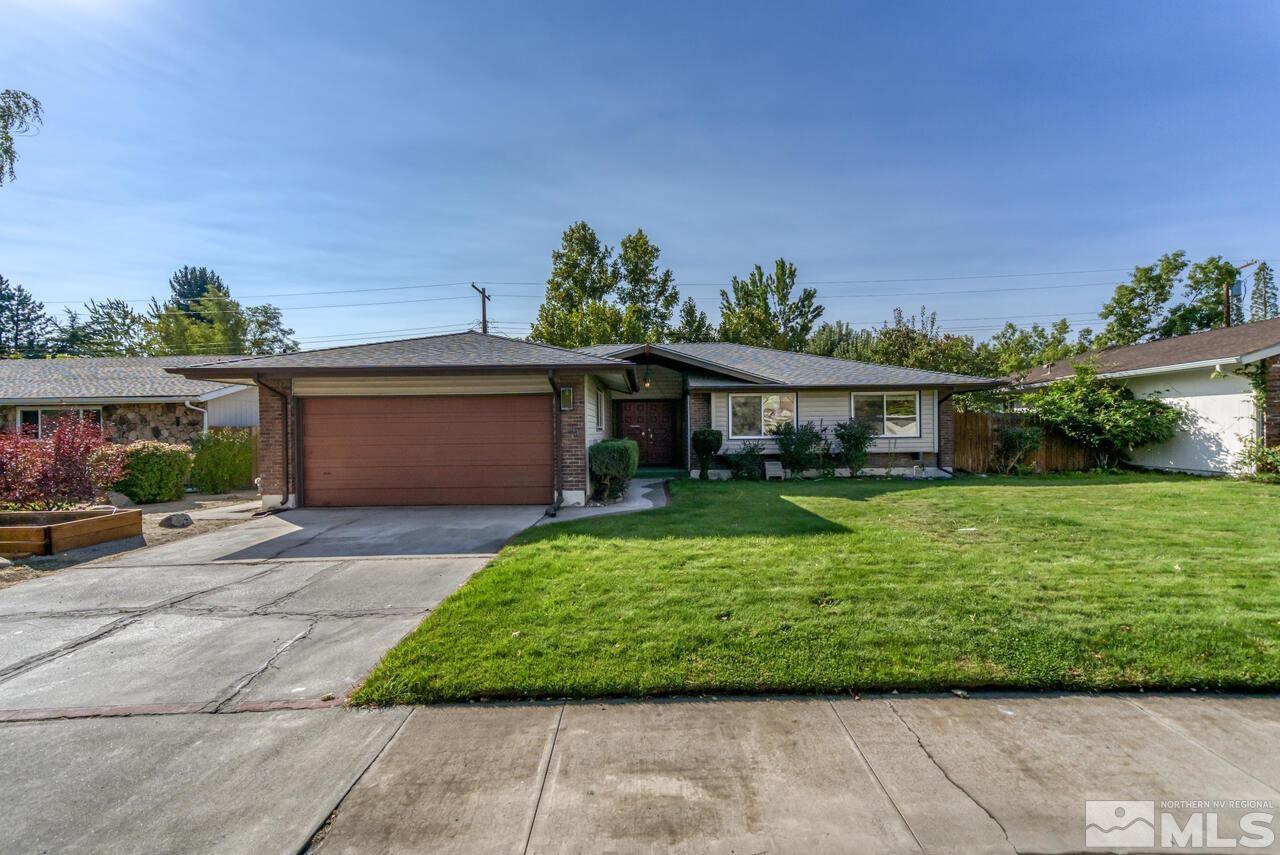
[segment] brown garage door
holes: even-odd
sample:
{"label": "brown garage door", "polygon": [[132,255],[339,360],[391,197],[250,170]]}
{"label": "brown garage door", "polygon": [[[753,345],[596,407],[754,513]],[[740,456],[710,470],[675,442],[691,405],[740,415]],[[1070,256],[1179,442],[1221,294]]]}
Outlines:
{"label": "brown garage door", "polygon": [[303,503],[313,507],[481,504],[538,504],[552,501],[551,395],[506,396],[301,398]]}

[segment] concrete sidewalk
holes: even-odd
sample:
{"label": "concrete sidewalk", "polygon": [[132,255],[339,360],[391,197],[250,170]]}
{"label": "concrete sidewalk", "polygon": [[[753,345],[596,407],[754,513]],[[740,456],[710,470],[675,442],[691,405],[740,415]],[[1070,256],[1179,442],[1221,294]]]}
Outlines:
{"label": "concrete sidewalk", "polygon": [[[1274,697],[1127,695],[981,695],[969,698],[895,695],[866,698],[759,699],[418,707],[340,806],[330,827],[312,845],[320,853],[460,852],[655,853],[944,853],[1077,852],[1085,849],[1086,799],[1153,800],[1221,799],[1260,800],[1280,807],[1280,700]],[[1239,837],[1242,810],[1221,811],[1217,834]],[[1185,825],[1194,810],[1170,810]]]}

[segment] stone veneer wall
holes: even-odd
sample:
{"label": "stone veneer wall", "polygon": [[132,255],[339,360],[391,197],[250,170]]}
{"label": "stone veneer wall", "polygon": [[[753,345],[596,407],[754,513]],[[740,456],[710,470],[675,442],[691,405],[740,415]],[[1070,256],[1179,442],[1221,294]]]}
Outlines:
{"label": "stone veneer wall", "polygon": [[[154,440],[170,443],[189,444],[202,433],[204,425],[203,415],[176,403],[141,403],[137,404],[101,404],[104,431],[110,442],[127,443],[142,440]],[[0,430],[11,431],[16,427],[18,407],[0,407]],[[41,409],[58,409],[49,404]]]}

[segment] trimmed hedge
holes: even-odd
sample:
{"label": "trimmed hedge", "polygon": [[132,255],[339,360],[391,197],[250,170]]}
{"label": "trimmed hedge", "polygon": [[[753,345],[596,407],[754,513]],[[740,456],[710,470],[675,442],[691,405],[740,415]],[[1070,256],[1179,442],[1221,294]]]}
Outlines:
{"label": "trimmed hedge", "polygon": [[248,487],[252,484],[255,443],[252,430],[247,429],[236,429],[211,432],[196,439],[192,444],[194,457],[190,477],[191,483],[199,491],[205,493],[220,493]]}
{"label": "trimmed hedge", "polygon": [[719,452],[723,444],[723,436],[721,431],[715,429],[706,428],[695,430],[692,435],[692,447],[699,463],[699,478],[704,481],[709,478],[708,472],[715,454]]}
{"label": "trimmed hedge", "polygon": [[638,445],[634,440],[624,439],[608,439],[596,443],[589,447],[589,466],[594,479],[599,485],[598,491],[605,500],[612,499],[621,495],[630,479],[638,469],[639,457]]}
{"label": "trimmed hedge", "polygon": [[116,490],[129,497],[134,503],[145,504],[179,500],[183,498],[192,463],[192,456],[188,446],[152,441],[138,441],[124,447],[124,476],[115,486]]}

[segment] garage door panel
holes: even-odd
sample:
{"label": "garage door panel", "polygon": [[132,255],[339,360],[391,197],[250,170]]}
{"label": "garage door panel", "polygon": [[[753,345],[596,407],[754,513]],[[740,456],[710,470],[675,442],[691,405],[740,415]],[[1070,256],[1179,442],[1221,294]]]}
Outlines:
{"label": "garage door panel", "polygon": [[552,398],[548,395],[508,395],[504,396],[438,396],[411,398],[306,398],[302,405],[302,464],[304,505],[320,506],[467,504],[539,504],[552,499]]}

